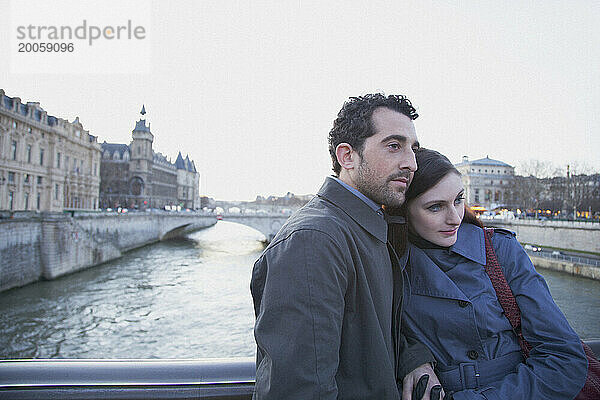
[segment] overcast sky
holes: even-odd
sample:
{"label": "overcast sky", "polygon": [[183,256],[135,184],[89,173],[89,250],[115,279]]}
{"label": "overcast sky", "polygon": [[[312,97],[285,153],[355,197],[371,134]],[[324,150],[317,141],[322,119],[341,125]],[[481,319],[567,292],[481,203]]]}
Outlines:
{"label": "overcast sky", "polygon": [[[152,18],[146,29],[151,50],[150,67],[139,73],[43,73],[11,73],[9,39],[16,34],[5,24],[0,25],[0,85],[9,97],[19,96],[23,102],[38,101],[49,114],[72,120],[78,115],[85,128],[102,141],[128,143],[143,103],[154,135],[154,149],[174,159],[179,151],[193,159],[201,174],[201,193],[218,199],[252,200],[258,195],[314,193],[331,170],[326,137],[339,108],[348,97],[377,91],[409,95],[421,116],[415,121],[421,145],[439,150],[456,163],[466,154],[472,159],[488,156],[516,166],[532,158],[561,165],[574,162],[600,169],[600,1],[540,1],[279,1],[147,1],[145,10]],[[0,14],[5,21],[11,1],[0,0]],[[80,13],[64,16],[74,25],[82,20]],[[134,15],[114,15],[115,19],[136,19]],[[116,58],[113,65],[131,65]]]}

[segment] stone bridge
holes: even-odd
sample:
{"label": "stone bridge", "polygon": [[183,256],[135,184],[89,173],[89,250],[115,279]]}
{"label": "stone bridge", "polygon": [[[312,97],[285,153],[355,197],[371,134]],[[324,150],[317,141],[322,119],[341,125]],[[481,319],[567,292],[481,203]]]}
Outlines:
{"label": "stone bridge", "polygon": [[291,214],[274,213],[264,214],[252,214],[230,213],[222,213],[223,220],[248,226],[253,228],[262,233],[265,237],[267,242],[271,241],[275,235],[287,220]]}
{"label": "stone bridge", "polygon": [[0,291],[34,282],[41,279],[53,279],[62,275],[93,266],[119,257],[126,251],[162,240],[175,237],[214,225],[217,221],[215,214],[195,213],[142,212],[128,214],[106,213],[76,213],[72,214],[52,213],[13,215],[8,219],[0,219]]}

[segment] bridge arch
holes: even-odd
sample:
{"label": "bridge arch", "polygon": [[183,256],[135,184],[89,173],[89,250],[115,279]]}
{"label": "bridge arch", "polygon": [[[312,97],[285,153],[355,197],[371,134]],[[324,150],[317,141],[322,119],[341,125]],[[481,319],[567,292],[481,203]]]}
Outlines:
{"label": "bridge arch", "polygon": [[249,215],[245,214],[223,214],[223,221],[232,222],[250,227],[258,231],[264,235],[267,242],[270,242],[285,223],[289,217],[289,215],[275,214]]}

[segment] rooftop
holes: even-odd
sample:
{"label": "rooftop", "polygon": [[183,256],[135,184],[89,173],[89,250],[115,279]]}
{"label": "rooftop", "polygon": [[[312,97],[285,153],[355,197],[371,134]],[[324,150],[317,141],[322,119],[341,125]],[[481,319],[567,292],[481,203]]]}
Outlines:
{"label": "rooftop", "polygon": [[463,161],[461,163],[455,164],[456,166],[469,165],[493,166],[502,167],[508,167],[512,168],[512,166],[504,162],[497,160],[489,158],[489,156],[485,156],[487,157],[471,161],[465,160],[463,157]]}

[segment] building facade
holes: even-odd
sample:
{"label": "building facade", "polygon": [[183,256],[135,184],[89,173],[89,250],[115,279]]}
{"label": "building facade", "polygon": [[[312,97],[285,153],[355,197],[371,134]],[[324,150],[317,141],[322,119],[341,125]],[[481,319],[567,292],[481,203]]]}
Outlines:
{"label": "building facade", "polygon": [[512,189],[514,181],[514,167],[504,162],[492,159],[488,157],[470,161],[468,157],[464,156],[462,162],[454,165],[462,175],[463,184],[465,188],[465,197],[466,203],[470,206],[478,206],[490,210],[500,207],[512,208],[513,198]]}
{"label": "building facade", "polygon": [[12,210],[61,211],[67,209],[78,209],[93,210],[98,208],[99,197],[101,148],[96,138],[84,129],[78,117],[72,122],[49,115],[37,102],[22,103],[20,98],[6,96],[4,90],[0,89],[0,210]]}
{"label": "building facade", "polygon": [[141,118],[136,123],[130,144],[102,143],[102,159],[100,169],[101,178],[100,195],[100,207],[105,208],[115,208],[119,207],[136,209],[159,208],[173,208],[194,209],[199,208],[199,175],[193,162],[188,157],[184,159],[179,152],[176,162],[172,163],[166,156],[153,150],[153,143],[154,137],[145,118],[146,111],[144,106],[141,112]]}

